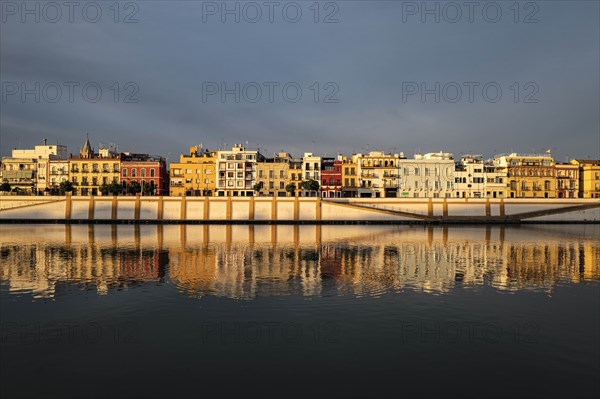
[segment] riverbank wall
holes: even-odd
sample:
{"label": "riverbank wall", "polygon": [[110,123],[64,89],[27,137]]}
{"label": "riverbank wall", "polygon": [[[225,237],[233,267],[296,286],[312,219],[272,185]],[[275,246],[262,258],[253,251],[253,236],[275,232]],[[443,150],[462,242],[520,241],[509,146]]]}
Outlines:
{"label": "riverbank wall", "polygon": [[374,199],[366,198],[328,199],[305,197],[183,197],[139,196],[62,196],[0,196],[0,223],[127,223],[206,224],[414,224],[473,223],[600,223],[600,199],[514,199],[382,198]]}

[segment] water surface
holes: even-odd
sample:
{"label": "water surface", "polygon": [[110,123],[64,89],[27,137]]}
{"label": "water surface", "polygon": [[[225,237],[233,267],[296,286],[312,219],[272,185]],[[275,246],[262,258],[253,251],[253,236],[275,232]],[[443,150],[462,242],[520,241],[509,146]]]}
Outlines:
{"label": "water surface", "polygon": [[463,226],[441,227],[415,226],[206,226],[2,225],[0,263],[1,356],[0,387],[1,397],[123,397],[198,397],[204,395],[237,396],[241,395],[342,397],[387,395],[463,397],[595,397],[600,394],[600,265],[600,226]]}

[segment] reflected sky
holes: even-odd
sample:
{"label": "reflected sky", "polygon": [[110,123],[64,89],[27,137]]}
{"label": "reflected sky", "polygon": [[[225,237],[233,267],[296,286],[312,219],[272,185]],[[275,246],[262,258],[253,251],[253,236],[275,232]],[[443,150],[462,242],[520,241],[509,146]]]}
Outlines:
{"label": "reflected sky", "polygon": [[400,226],[206,226],[3,225],[2,230],[0,261],[0,289],[10,295],[31,295],[35,298],[53,298],[81,290],[92,295],[104,295],[145,285],[172,284],[185,296],[199,298],[207,296],[249,300],[267,296],[329,297],[334,296],[371,297],[410,290],[450,296],[457,289],[474,289],[485,286],[508,292],[522,290],[537,291],[550,294],[558,284],[597,284],[600,280],[600,226],[454,226],[450,227]]}

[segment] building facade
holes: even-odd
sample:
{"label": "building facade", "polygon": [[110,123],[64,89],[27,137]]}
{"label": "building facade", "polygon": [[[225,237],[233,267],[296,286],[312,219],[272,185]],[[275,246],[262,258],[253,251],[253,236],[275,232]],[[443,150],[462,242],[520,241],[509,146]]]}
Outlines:
{"label": "building facade", "polygon": [[363,154],[359,153],[352,156],[352,162],[358,165],[358,179],[359,186],[357,190],[357,196],[360,197],[378,198],[383,197],[396,197],[399,186],[399,161],[403,156],[396,154],[387,154],[383,151],[372,151],[367,154]]}
{"label": "building facade", "polygon": [[512,198],[556,198],[556,191],[555,164],[554,160],[550,155],[530,154],[522,154],[513,153],[507,154],[499,155],[494,158],[494,164],[500,167],[506,168],[507,176],[507,197]]}
{"label": "building facade", "polygon": [[169,190],[170,196],[211,196],[215,194],[217,173],[216,169],[217,157],[217,153],[214,151],[203,150],[196,146],[190,147],[189,155],[180,154],[179,162],[170,164],[170,186]]}
{"label": "building facade", "polygon": [[[126,194],[134,181],[139,185],[142,195],[169,195],[168,174],[165,159],[159,156],[144,154],[132,154],[128,152],[120,154],[121,162],[121,191]],[[108,184],[104,180],[102,184]]]}
{"label": "building facade", "polygon": [[47,145],[47,140],[44,139],[44,145],[37,145],[32,149],[13,149],[11,153],[11,157],[5,157],[2,161],[2,181],[11,184],[11,191],[15,190],[22,193],[31,194],[43,194],[49,192],[49,164],[50,160],[63,160],[67,158],[67,147],[63,145]]}
{"label": "building facade", "polygon": [[303,164],[302,160],[298,159],[293,159],[289,162],[288,169],[288,185],[294,185],[294,192],[289,194],[293,196],[297,196],[301,195],[300,183],[301,185],[303,178],[302,170],[303,172]]}
{"label": "building facade", "polygon": [[60,184],[69,181],[69,163],[68,158],[64,160],[50,160],[48,165],[49,173],[48,186],[52,195],[61,194],[60,189]]}
{"label": "building facade", "polygon": [[579,166],[569,163],[555,163],[556,191],[555,198],[578,198],[579,194]]}
{"label": "building facade", "polygon": [[449,198],[456,196],[454,188],[455,182],[455,164],[451,153],[437,152],[439,153],[428,153],[424,155],[416,154],[413,159],[399,159],[398,169],[400,174],[399,197],[408,198]]}
{"label": "building facade", "polygon": [[340,155],[338,158],[322,158],[321,169],[321,196],[324,198],[340,198],[342,191],[342,160]]}
{"label": "building facade", "polygon": [[218,175],[216,191],[218,196],[253,196],[257,173],[256,164],[265,158],[256,150],[248,150],[241,144],[236,144],[229,150],[221,150],[217,151],[217,171]]}
{"label": "building facade", "polygon": [[[312,153],[304,153],[302,160],[302,180],[305,182],[312,180],[314,180],[320,184],[321,182],[321,163],[322,159],[320,156],[316,156]],[[318,193],[306,190],[301,190],[303,196],[317,196]]]}
{"label": "building facade", "polygon": [[600,160],[589,160],[578,159],[570,161],[571,163],[578,166],[579,170],[579,198],[600,198]]}
{"label": "building facade", "polygon": [[106,148],[102,148],[96,154],[87,138],[84,145],[81,149],[78,156],[71,156],[69,159],[69,180],[73,185],[73,194],[82,196],[93,195],[101,195],[100,186],[115,183],[119,183],[121,178],[120,169],[120,155]]}
{"label": "building facade", "polygon": [[273,196],[282,197],[287,196],[286,186],[289,182],[288,178],[289,174],[289,166],[292,159],[291,155],[284,152],[276,154],[273,158],[266,158],[256,163],[256,168],[257,172],[256,183],[260,186],[260,190],[255,191],[258,196]]}
{"label": "building facade", "polygon": [[342,170],[342,190],[341,197],[348,198],[357,197],[358,193],[358,164],[352,161],[352,158],[347,157],[343,156],[342,159],[341,172]]}

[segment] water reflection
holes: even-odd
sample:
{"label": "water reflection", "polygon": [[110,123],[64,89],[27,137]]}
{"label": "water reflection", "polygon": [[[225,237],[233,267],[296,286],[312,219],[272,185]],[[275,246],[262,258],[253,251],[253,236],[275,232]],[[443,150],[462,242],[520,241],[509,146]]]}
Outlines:
{"label": "water reflection", "polygon": [[408,289],[445,293],[457,287],[475,287],[487,285],[503,290],[531,289],[549,292],[557,285],[600,280],[600,230],[599,226],[443,227],[411,226],[172,226],[2,225],[0,276],[2,289],[14,294],[31,293],[34,297],[51,298],[59,294],[59,287],[65,283],[95,290],[100,294],[145,283],[170,282],[188,296],[217,296],[246,299],[275,295],[326,296],[334,295],[375,296],[387,292]]}

